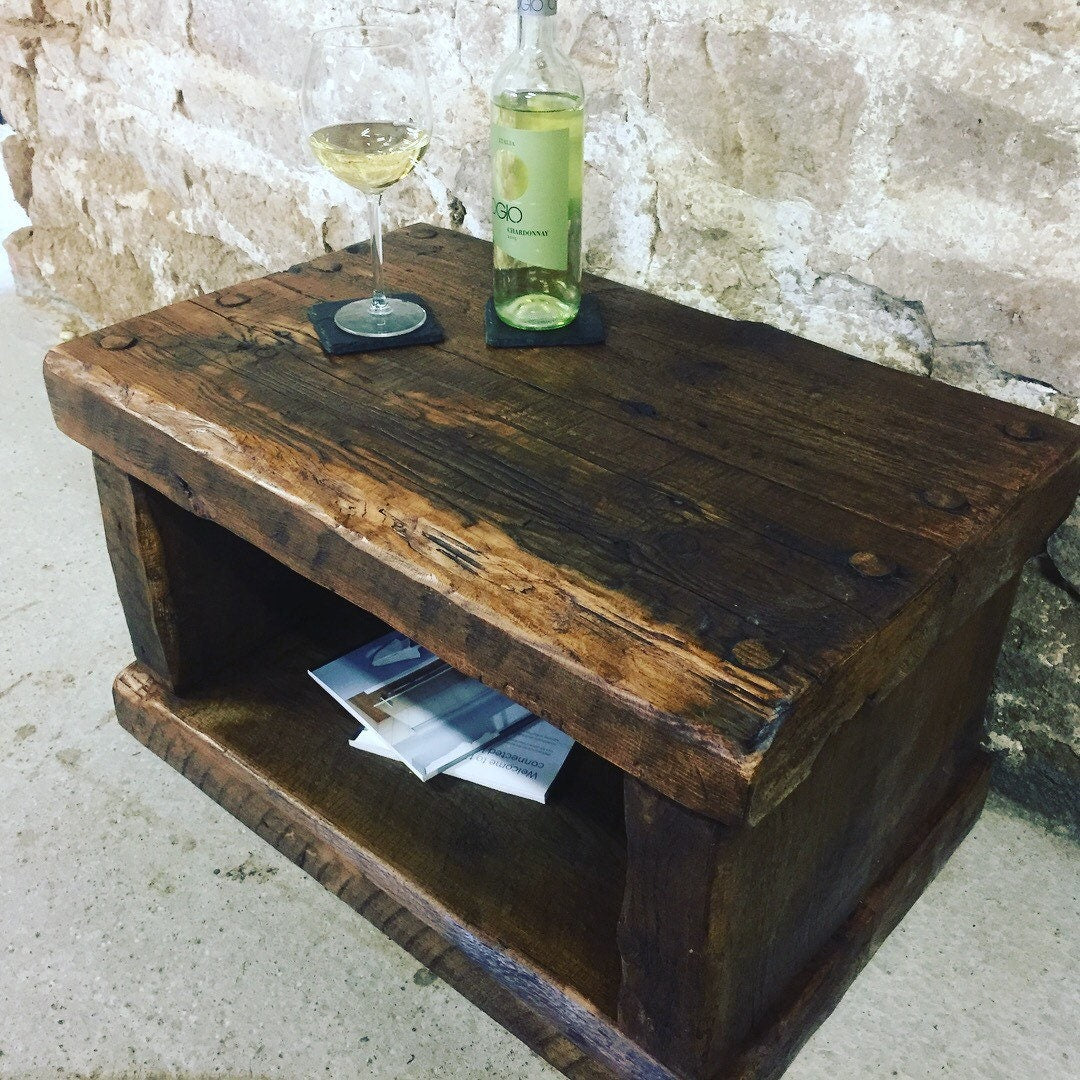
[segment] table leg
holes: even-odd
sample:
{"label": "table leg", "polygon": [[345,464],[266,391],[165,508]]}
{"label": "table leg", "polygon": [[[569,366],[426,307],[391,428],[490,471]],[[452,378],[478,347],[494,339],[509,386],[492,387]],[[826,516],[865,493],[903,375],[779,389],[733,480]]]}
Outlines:
{"label": "table leg", "polygon": [[868,703],[825,745],[806,780],[757,826],[728,826],[687,810],[632,778],[626,777],[627,884],[618,937],[624,965],[618,1017],[621,1028],[677,1075],[698,1078],[778,1076],[977,818],[985,795],[988,763],[980,748],[982,714],[1016,581],[1003,588],[884,699]]}
{"label": "table leg", "polygon": [[294,572],[221,527],[194,514],[95,455],[94,466],[108,550],[136,658],[147,666],[171,690],[182,693],[196,685],[210,672],[241,656],[295,622],[303,608],[312,607],[314,588]]}

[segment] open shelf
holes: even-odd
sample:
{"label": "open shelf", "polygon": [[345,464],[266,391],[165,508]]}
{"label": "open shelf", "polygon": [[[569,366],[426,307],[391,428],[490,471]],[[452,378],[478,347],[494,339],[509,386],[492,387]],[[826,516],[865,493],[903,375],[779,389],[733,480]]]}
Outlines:
{"label": "open shelf", "polygon": [[396,899],[425,922],[445,933],[448,925],[493,944],[548,983],[576,991],[604,1016],[615,1017],[620,974],[616,929],[624,892],[626,855],[620,771],[578,745],[543,805],[444,776],[422,783],[402,765],[355,750],[347,745],[358,726],[305,672],[386,630],[382,623],[324,593],[311,599],[320,616],[305,626],[283,633],[259,650],[243,666],[217,670],[204,685],[179,698],[151,680],[139,708],[153,707],[201,739],[202,757],[220,755],[287,800],[306,820],[317,819],[335,849],[383,887],[388,879]]}

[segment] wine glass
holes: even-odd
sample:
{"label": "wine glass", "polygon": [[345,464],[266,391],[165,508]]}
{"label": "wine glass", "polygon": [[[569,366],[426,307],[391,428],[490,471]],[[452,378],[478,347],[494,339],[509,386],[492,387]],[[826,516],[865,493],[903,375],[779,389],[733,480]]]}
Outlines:
{"label": "wine glass", "polygon": [[393,337],[421,327],[427,317],[424,308],[409,301],[386,296],[382,282],[381,192],[409,174],[426,151],[429,142],[432,110],[427,82],[415,39],[400,32],[362,26],[321,29],[312,36],[301,96],[301,115],[315,158],[335,176],[368,196],[373,266],[373,296],[344,305],[335,315],[335,324],[344,331],[362,336]]}

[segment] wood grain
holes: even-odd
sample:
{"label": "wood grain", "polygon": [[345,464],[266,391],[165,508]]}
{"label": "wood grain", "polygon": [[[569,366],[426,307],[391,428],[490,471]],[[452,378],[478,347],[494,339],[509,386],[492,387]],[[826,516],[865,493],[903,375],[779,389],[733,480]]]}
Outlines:
{"label": "wood grain", "polygon": [[275,847],[469,1000],[477,1005],[572,1080],[612,1080],[618,1075],[594,1059],[474,963],[465,954],[370,880],[338,845],[327,840],[305,815],[297,813],[294,805],[257,782],[250,772],[169,715],[155,699],[155,684],[135,668],[120,675],[115,688],[118,718],[127,730],[266,841]]}
{"label": "wood grain", "polygon": [[[276,726],[280,732],[317,722],[341,725],[340,717],[318,710],[315,722],[306,708],[294,713],[295,702],[274,702],[271,717],[239,687],[219,686],[213,692],[220,705],[193,705],[170,694],[145,668],[135,664],[118,677],[114,690],[118,718],[126,729],[215,800],[574,1080],[672,1080],[676,1075],[706,1076],[666,1069],[631,1040],[607,1014],[584,1004],[581,996],[565,985],[541,987],[545,977],[523,979],[521,955],[504,958],[503,945],[480,941],[466,929],[454,930],[455,916],[440,907],[427,882],[402,879],[369,848],[364,818],[342,830],[332,785],[301,792],[253,763],[245,747],[243,712],[250,706],[256,727]],[[973,824],[985,797],[988,769],[982,759],[974,761],[922,823],[912,823],[910,838],[853,906],[852,913],[809,964],[791,980],[784,995],[763,1013],[762,1023],[710,1080],[769,1080],[779,1077],[805,1040],[834,1007],[842,993]],[[507,830],[495,854],[520,859],[523,844]],[[211,734],[198,716],[209,711],[232,717]],[[678,1029],[696,1024],[701,1011],[695,1005],[691,1016],[679,1020]],[[670,893],[658,914],[669,916],[676,894]],[[772,941],[761,933],[756,940],[767,957]],[[488,896],[488,881],[476,879],[476,890]],[[241,677],[241,684],[262,679],[253,672]],[[247,705],[221,708],[240,697]],[[272,668],[275,655],[271,649],[264,662]],[[321,652],[330,642],[326,638],[314,647]],[[357,762],[361,772],[376,762]]]}
{"label": "wood grain", "polygon": [[627,890],[618,934],[624,966],[619,1011],[620,1025],[677,1074],[694,1077],[724,1075],[747,1041],[756,1042],[789,1001],[798,1000],[800,979],[829,963],[823,959],[885,866],[918,842],[928,823],[967,783],[973,767],[981,777],[987,767],[978,746],[982,714],[1001,637],[1015,591],[1015,581],[1003,589],[884,700],[864,707],[821,751],[806,781],[757,827],[728,826],[689,811],[632,779],[627,780],[626,824],[628,844]]}
{"label": "wood grain", "polygon": [[94,469],[108,551],[136,657],[173,691],[183,693],[205,681],[217,669],[228,666],[305,618],[315,621],[329,606],[304,578],[217,525],[182,509],[174,502],[95,455]]}
{"label": "wood grain", "polygon": [[[402,765],[353,750],[345,744],[357,727],[303,672],[316,655],[324,657],[331,637],[313,626],[310,632],[285,635],[276,649],[255,659],[251,667],[184,699],[172,695],[139,663],[119,675],[113,692],[121,725],[249,825],[248,799],[263,800],[272,808],[253,827],[321,881],[324,853],[389,899],[391,912],[402,908],[479,970],[472,992],[486,1010],[489,979],[507,989],[542,1020],[533,1024],[550,1039],[552,1022],[618,1075],[668,1080],[671,1075],[617,1029],[614,1022],[620,972],[615,933],[623,886],[625,843],[621,826],[621,778],[599,759],[581,752],[560,781],[559,797],[546,807],[445,777],[421,785]],[[571,1064],[592,1076],[575,1054]],[[507,1010],[496,996],[497,1018]]]}
{"label": "wood grain", "polygon": [[[422,237],[404,229],[387,239],[387,280],[427,294],[448,330],[444,344],[341,358],[325,357],[302,313],[310,302],[362,293],[368,272],[361,252],[334,255],[339,271],[307,266],[237,287],[250,300],[227,308],[213,295],[123,323],[112,332],[137,339],[125,350],[106,350],[95,336],[64,344],[45,361],[51,400],[60,427],[123,470],[422,641],[558,724],[592,750],[688,807],[723,821],[761,820],[799,784],[831,734],[873,696],[881,697],[1009,578],[1065,514],[1080,485],[1080,431],[1040,416],[1038,439],[1008,435],[1033,413],[862,362],[764,327],[729,322],[594,278],[611,329],[604,348],[488,350],[481,329],[490,255],[486,244],[449,233]],[[745,641],[766,641],[783,659],[769,670],[749,670],[735,659]],[[956,490],[963,509],[928,505],[925,493]],[[866,558],[896,571],[865,575]]]}
{"label": "wood grain", "polygon": [[[318,807],[320,815],[353,849],[362,842],[373,864],[364,872],[392,893],[400,892],[406,879],[449,919],[470,927],[478,938],[496,941],[559,984],[572,985],[599,1009],[615,1013],[619,975],[615,927],[623,894],[625,867],[621,774],[593,754],[578,750],[563,780],[564,794],[549,807],[442,776],[422,784],[401,764],[357,751],[347,745],[360,726],[306,674],[307,670],[384,630],[365,632],[345,613],[333,629],[317,627],[282,635],[268,655],[260,655],[241,672],[230,672],[181,698],[163,698],[164,707],[183,716],[188,727],[229,750],[247,768],[272,781],[286,799]],[[130,688],[152,685],[131,675]]]}

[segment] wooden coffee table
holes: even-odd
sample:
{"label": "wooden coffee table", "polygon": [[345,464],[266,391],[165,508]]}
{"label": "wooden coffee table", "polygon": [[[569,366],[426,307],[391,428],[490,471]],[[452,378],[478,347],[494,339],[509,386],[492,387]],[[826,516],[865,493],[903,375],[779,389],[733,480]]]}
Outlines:
{"label": "wooden coffee table", "polygon": [[[606,347],[492,350],[482,342],[491,248],[480,241],[418,225],[387,237],[388,284],[428,296],[448,331],[445,343],[342,358],[325,357],[303,315],[313,301],[362,295],[369,285],[366,254],[346,251],[128,321],[53,349],[44,367],[57,424],[93,452],[110,552],[137,659],[114,684],[119,721],[139,739],[570,1077],[777,1077],[978,816],[989,769],[980,745],[982,712],[1019,569],[1066,513],[1080,486],[1080,429],[1026,410],[864,362],[762,325],[725,321],[601,279],[589,279],[610,325]],[[356,725],[304,673],[392,626],[559,725],[580,742],[546,807],[442,777],[422,785],[404,768],[347,747]]]}

